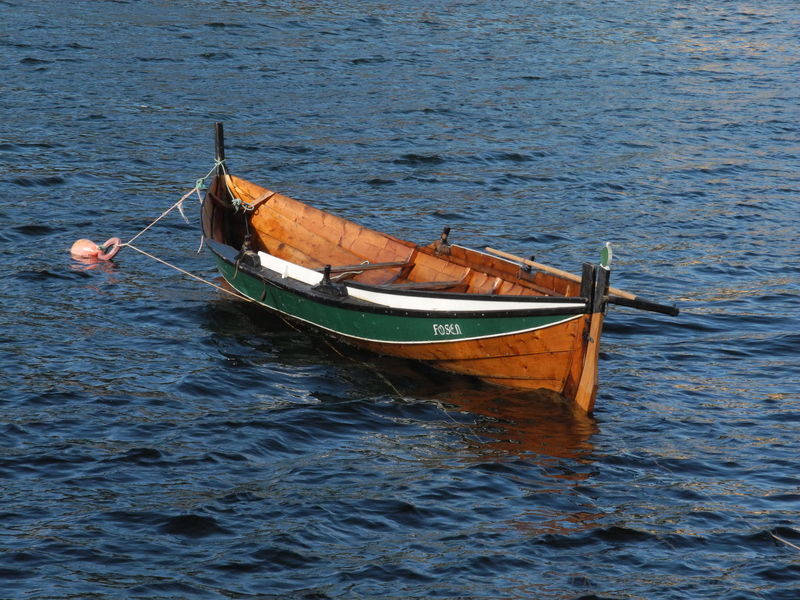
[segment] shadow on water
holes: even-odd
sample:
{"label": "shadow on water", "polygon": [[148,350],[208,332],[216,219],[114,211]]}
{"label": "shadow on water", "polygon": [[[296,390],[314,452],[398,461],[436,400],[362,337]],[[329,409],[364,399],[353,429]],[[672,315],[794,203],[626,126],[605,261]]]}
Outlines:
{"label": "shadow on water", "polygon": [[[599,431],[596,421],[554,395],[496,388],[472,378],[437,371],[416,362],[370,354],[333,341],[318,332],[286,321],[255,305],[227,299],[209,303],[201,322],[216,347],[239,362],[223,369],[251,382],[239,392],[241,402],[256,406],[255,396],[268,396],[262,407],[252,411],[237,409],[241,429],[253,428],[251,443],[268,447],[271,463],[290,455],[295,471],[283,476],[281,486],[300,486],[315,497],[322,492],[310,485],[343,477],[350,478],[360,500],[356,507],[348,494],[320,497],[319,502],[345,522],[371,532],[384,521],[403,519],[403,531],[423,532],[455,529],[452,510],[481,524],[515,547],[522,540],[559,544],[564,536],[587,535],[603,526],[604,515],[579,492],[598,474],[592,439]],[[520,497],[521,504],[499,509],[497,500]],[[412,480],[415,495],[405,495]],[[327,448],[321,460],[319,448]]]}
{"label": "shadow on water", "polygon": [[251,358],[255,365],[267,360],[288,365],[317,366],[325,371],[327,379],[335,388],[334,380],[349,381],[348,395],[360,398],[392,398],[416,401],[438,406],[455,425],[464,426],[460,413],[469,420],[469,443],[479,442],[481,456],[488,452],[506,456],[539,455],[561,459],[587,460],[594,449],[589,439],[599,431],[596,421],[552,392],[504,389],[470,377],[438,371],[418,362],[369,353],[335,340],[302,324],[287,320],[255,305],[228,299],[209,305],[204,326],[215,336],[250,339]]}
{"label": "shadow on water", "polygon": [[480,438],[483,446],[501,454],[514,455],[534,454],[567,459],[586,459],[593,449],[589,439],[598,432],[596,420],[576,409],[556,394],[546,391],[513,390],[490,385],[470,377],[437,371],[419,363],[391,358],[360,355],[359,359],[364,360],[399,391],[402,396],[441,403],[447,409],[470,414],[476,418],[471,432]]}

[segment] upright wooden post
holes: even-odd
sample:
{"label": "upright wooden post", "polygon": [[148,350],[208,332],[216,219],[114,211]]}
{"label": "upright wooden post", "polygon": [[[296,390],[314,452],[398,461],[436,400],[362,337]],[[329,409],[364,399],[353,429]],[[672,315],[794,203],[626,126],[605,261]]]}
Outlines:
{"label": "upright wooden post", "polygon": [[609,288],[610,271],[611,270],[605,267],[599,266],[596,271],[594,295],[593,296],[593,312],[605,313],[607,306],[607,296]]}
{"label": "upright wooden post", "polygon": [[588,307],[592,307],[592,291],[594,286],[595,276],[595,271],[596,267],[590,263],[583,263],[582,267],[581,288],[580,293],[582,297],[587,298],[588,303]]}
{"label": "upright wooden post", "polygon": [[591,414],[595,403],[598,384],[598,367],[600,340],[606,306],[606,296],[608,288],[609,276],[609,270],[602,267],[594,267],[593,282],[591,293],[591,312],[588,331],[588,337],[581,375],[578,383],[574,400],[576,404],[586,412]]}
{"label": "upright wooden post", "polygon": [[223,124],[220,122],[215,122],[215,147],[216,171],[216,175],[220,178],[224,173],[223,163],[225,159],[224,138]]}

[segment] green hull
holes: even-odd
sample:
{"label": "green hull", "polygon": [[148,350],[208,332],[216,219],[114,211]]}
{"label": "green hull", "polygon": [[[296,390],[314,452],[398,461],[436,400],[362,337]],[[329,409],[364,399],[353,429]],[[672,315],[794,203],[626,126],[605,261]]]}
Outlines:
{"label": "green hull", "polygon": [[580,316],[573,313],[557,314],[529,314],[496,316],[471,313],[467,315],[456,313],[425,313],[421,311],[402,311],[369,307],[363,303],[313,298],[286,287],[271,282],[251,274],[243,267],[237,268],[222,257],[215,254],[219,270],[231,286],[247,297],[273,310],[351,339],[398,344],[413,344],[453,342],[509,335],[548,327]]}

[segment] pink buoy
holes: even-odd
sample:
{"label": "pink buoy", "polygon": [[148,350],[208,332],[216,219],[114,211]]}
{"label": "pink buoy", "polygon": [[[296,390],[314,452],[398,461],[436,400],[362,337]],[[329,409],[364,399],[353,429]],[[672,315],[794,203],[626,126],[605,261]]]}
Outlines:
{"label": "pink buoy", "polygon": [[82,259],[110,260],[117,254],[121,247],[121,240],[117,237],[112,237],[106,241],[103,245],[96,245],[93,241],[86,239],[80,239],[74,242],[70,250],[71,255],[75,258]]}
{"label": "pink buoy", "polygon": [[100,250],[96,244],[90,240],[86,239],[79,239],[71,246],[70,252],[73,257],[80,258],[96,258]]}

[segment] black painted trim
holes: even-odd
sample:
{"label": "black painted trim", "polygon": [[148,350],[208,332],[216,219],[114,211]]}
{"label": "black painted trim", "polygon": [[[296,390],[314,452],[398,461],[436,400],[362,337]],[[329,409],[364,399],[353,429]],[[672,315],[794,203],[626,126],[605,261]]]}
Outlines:
{"label": "black painted trim", "polygon": [[[557,308],[549,309],[537,309],[526,311],[424,311],[397,309],[378,305],[347,296],[343,297],[335,297],[315,291],[313,287],[289,278],[282,278],[270,270],[262,267],[255,267],[239,262],[238,270],[278,288],[286,290],[297,295],[325,305],[334,305],[355,311],[398,316],[472,318],[515,318],[532,316],[571,315],[587,314],[589,301],[585,298],[560,297],[554,298],[536,298],[534,302],[548,302],[581,301],[581,306],[574,309]],[[393,291],[380,286],[372,286],[350,282],[345,285],[363,289],[402,295],[459,299],[474,299],[494,301],[516,301],[525,302],[530,297],[518,296],[501,296],[430,292],[422,292],[411,290]],[[208,239],[206,244],[212,252],[231,265],[235,265],[239,252],[233,247]]]}

